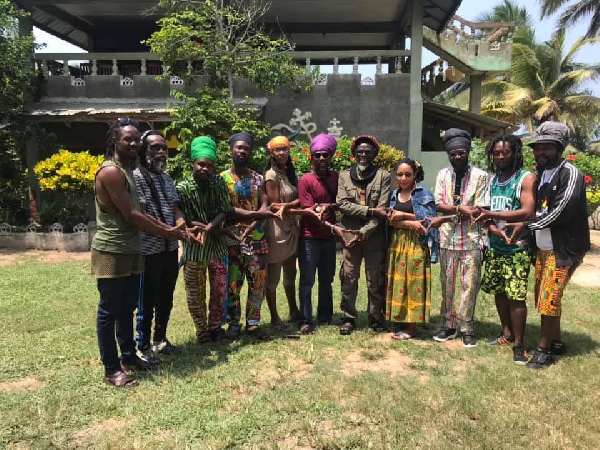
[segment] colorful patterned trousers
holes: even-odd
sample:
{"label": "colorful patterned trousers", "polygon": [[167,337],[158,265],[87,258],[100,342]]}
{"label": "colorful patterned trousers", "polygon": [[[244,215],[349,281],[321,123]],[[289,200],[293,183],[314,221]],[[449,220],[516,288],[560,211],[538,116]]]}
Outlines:
{"label": "colorful patterned trousers", "polygon": [[[198,338],[202,333],[219,328],[222,322],[224,303],[226,298],[227,288],[227,275],[228,259],[226,255],[222,260],[213,260],[207,265],[192,261],[186,261],[184,265],[184,277],[187,303],[191,316],[196,328],[196,334]],[[207,268],[209,273],[210,295],[208,310],[208,323],[207,321],[206,298],[206,274]]]}
{"label": "colorful patterned trousers", "polygon": [[250,256],[241,254],[238,247],[229,247],[229,254],[228,291],[226,305],[227,320],[230,326],[240,326],[241,318],[241,292],[245,277],[248,281],[248,296],[246,304],[246,326],[256,326],[260,324],[261,308],[265,293],[266,280],[267,274],[267,254],[255,254]]}
{"label": "colorful patterned trousers", "polygon": [[[474,332],[474,313],[477,297],[480,287],[483,259],[483,253],[480,249],[472,250],[450,250],[441,248],[440,253],[440,277],[442,294],[441,313],[445,321],[445,327],[451,329],[457,328],[457,321],[461,322],[461,333]],[[455,308],[455,297],[456,275],[460,267],[461,300],[458,315]]]}

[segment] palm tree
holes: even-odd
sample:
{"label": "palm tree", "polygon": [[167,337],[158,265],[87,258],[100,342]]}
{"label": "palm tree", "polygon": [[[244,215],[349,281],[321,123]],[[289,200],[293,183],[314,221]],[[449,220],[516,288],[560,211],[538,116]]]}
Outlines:
{"label": "palm tree", "polygon": [[482,112],[487,115],[514,123],[523,123],[530,131],[537,123],[550,119],[565,121],[573,130],[576,125],[600,118],[600,99],[583,89],[583,85],[600,78],[600,64],[590,65],[575,60],[576,54],[583,47],[596,41],[592,39],[579,39],[566,54],[564,50],[565,35],[564,30],[556,33],[550,41],[531,46],[515,43],[513,47],[513,54],[510,73],[503,79],[487,80],[482,87]]}
{"label": "palm tree", "polygon": [[539,0],[541,4],[541,18],[543,19],[552,15],[567,5],[569,6],[561,13],[557,25],[559,30],[574,24],[582,19],[591,15],[590,23],[586,34],[583,38],[591,38],[600,35],[600,1],[596,0]]}

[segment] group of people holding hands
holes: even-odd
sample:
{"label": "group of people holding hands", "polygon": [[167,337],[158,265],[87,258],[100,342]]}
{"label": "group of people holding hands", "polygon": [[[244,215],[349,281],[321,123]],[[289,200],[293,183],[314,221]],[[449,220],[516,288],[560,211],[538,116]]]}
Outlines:
{"label": "group of people holding hands", "polygon": [[[499,136],[486,149],[492,175],[469,165],[470,134],[460,129],[447,130],[443,140],[451,165],[438,173],[434,193],[419,184],[425,177],[421,163],[406,157],[397,163],[392,174],[374,164],[381,145],[374,136],[358,135],[350,146],[356,165],[339,173],[329,168],[338,143],[332,135],[320,134],[310,142],[311,171],[299,177],[290,158],[291,142],[281,135],[270,140],[264,176],[249,168],[255,140],[248,132],[236,133],[230,137],[231,168],[216,174],[217,146],[212,138],[200,135],[191,142],[192,175],[175,185],[166,172],[167,146],[163,135],[155,129],[140,135],[137,121],[119,118],[109,132],[107,158],[96,174],[95,186],[98,230],[92,245],[92,274],[97,278],[100,301],[97,317],[98,337],[106,384],[127,388],[138,384],[127,372],[160,365],[158,354],[179,352],[165,336],[179,267],[182,263],[186,298],[200,344],[247,335],[260,340],[269,338],[260,325],[263,298],[267,300],[272,326],[287,333],[289,327],[277,312],[277,285],[282,280],[292,322],[298,322],[300,335],[312,335],[317,324],[332,324],[334,310],[332,286],[336,271],[336,246],[341,244],[341,335],[353,334],[358,320],[356,304],[361,265],[364,260],[368,298],[368,325],[375,332],[385,332],[392,323],[394,340],[410,340],[418,334],[418,324],[429,322],[431,302],[431,263],[440,262],[442,328],[432,337],[440,343],[457,337],[459,331],[465,347],[475,347],[474,312],[479,289],[494,295],[503,330],[489,345],[513,344],[513,360],[534,369],[545,368],[567,349],[560,335],[561,300],[564,287],[590,247],[583,174],[561,156],[568,142],[568,127],[555,121],[540,125],[532,145],[538,168],[537,176],[523,169],[523,144],[518,136]],[[535,299],[542,316],[541,340],[532,357],[525,350],[523,342],[527,314],[526,297],[530,265],[535,264]],[[248,286],[245,308],[245,325],[242,329],[242,289],[245,279]],[[455,308],[456,273],[460,272],[460,304]],[[313,313],[312,292],[318,274],[316,318]],[[133,313],[137,309],[137,348],[134,340]],[[177,240],[184,242],[181,263],[177,256]],[[207,271],[210,295],[207,308]],[[298,298],[295,286],[299,268]],[[116,335],[122,357],[118,358]]]}

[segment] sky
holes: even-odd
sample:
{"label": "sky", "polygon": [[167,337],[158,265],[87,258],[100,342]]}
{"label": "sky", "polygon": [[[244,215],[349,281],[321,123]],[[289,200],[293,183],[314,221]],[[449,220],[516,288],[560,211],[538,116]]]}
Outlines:
{"label": "sky", "polygon": [[[534,18],[536,34],[539,41],[548,40],[555,29],[556,17],[540,21],[539,16],[539,2],[535,0],[513,0],[520,6],[526,6]],[[48,34],[34,27],[35,42],[47,44],[40,52],[57,53],[69,53],[84,52],[84,50]],[[496,1],[488,0],[464,0],[456,13],[467,20],[474,20],[483,12],[488,11],[495,5],[502,2],[500,0]],[[589,63],[600,62],[600,43],[587,46],[578,53],[577,60]],[[587,31],[588,21],[584,20],[567,30],[566,39],[566,49],[570,48],[573,43]],[[423,57],[423,67],[439,58],[425,49]],[[600,96],[600,80],[587,86],[594,91],[596,96]],[[374,65],[366,70],[374,74]],[[325,73],[331,72],[331,67],[321,70]],[[346,71],[351,71],[351,67],[345,67]]]}

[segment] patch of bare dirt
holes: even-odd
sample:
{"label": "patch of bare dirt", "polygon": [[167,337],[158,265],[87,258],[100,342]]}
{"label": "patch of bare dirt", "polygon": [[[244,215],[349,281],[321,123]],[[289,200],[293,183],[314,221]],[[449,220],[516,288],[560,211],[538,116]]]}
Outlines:
{"label": "patch of bare dirt", "polygon": [[87,448],[91,446],[99,440],[119,432],[129,424],[123,419],[118,419],[113,418],[95,423],[85,429],[75,432],[72,436],[72,443],[75,448]]}
{"label": "patch of bare dirt", "polygon": [[288,436],[278,443],[277,448],[279,450],[312,450],[315,448],[307,444],[301,444],[298,437],[294,436]]}
{"label": "patch of bare dirt", "polygon": [[36,378],[32,376],[9,382],[0,383],[0,391],[6,392],[23,391],[37,390],[43,388],[45,384]]}
{"label": "patch of bare dirt", "polygon": [[33,259],[39,261],[49,263],[79,261],[90,261],[90,252],[72,252],[50,251],[27,250],[23,251],[17,251],[5,249],[0,249],[0,266],[17,265],[25,264]]}
{"label": "patch of bare dirt", "polygon": [[292,381],[300,379],[309,375],[314,368],[314,365],[309,363],[302,359],[297,357],[288,357],[286,360],[277,362],[278,361],[270,360],[264,362],[258,366],[259,368],[253,369],[251,373],[253,379],[258,385],[262,389],[284,383],[288,383]]}
{"label": "patch of bare dirt", "polygon": [[591,249],[587,254],[582,264],[577,269],[570,280],[578,286],[595,288],[600,287],[600,231],[591,230],[590,234],[591,240]]}
{"label": "patch of bare dirt", "polygon": [[361,349],[356,349],[343,358],[342,371],[345,375],[356,375],[364,371],[385,372],[395,375],[417,375],[416,371],[410,369],[410,364],[414,361],[411,357],[404,355],[392,350],[383,353],[382,358],[373,359],[365,358]]}

